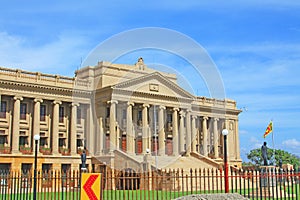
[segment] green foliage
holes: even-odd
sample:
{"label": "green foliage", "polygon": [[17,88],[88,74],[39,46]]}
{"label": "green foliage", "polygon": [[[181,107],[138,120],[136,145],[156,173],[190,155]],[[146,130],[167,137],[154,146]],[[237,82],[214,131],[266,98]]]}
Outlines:
{"label": "green foliage", "polygon": [[[278,149],[275,149],[275,164],[274,162],[273,153],[274,153],[273,149],[269,148],[268,147],[267,155],[269,164],[274,164],[279,165],[279,161],[281,160],[283,165],[284,164],[291,164],[294,166],[298,167],[300,166],[300,162],[299,158],[286,151]],[[250,161],[251,162],[249,163],[245,163],[245,164],[250,165],[250,163],[252,164],[253,165],[259,166],[263,165],[263,161],[261,153],[261,148],[257,148],[259,149],[254,149],[250,151],[247,155],[247,157]]]}

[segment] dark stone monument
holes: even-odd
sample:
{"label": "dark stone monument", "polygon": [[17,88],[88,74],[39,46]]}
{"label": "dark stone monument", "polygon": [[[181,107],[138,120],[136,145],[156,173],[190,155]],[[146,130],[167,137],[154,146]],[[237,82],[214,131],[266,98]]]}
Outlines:
{"label": "dark stone monument", "polygon": [[82,164],[81,169],[82,171],[86,171],[87,170],[86,165],[86,153],[84,149],[81,155],[81,160]]}
{"label": "dark stone monument", "polygon": [[264,166],[268,166],[267,149],[268,151],[267,144],[265,141],[263,145],[261,148],[261,152],[264,164]]}
{"label": "dark stone monument", "polygon": [[268,162],[267,151],[268,151],[267,144],[268,143],[264,142],[262,147],[261,148],[261,155],[263,159],[263,166],[259,167],[261,168],[260,181],[260,186],[264,188],[274,187],[276,184],[276,180],[274,174],[275,176],[275,166],[268,166]]}

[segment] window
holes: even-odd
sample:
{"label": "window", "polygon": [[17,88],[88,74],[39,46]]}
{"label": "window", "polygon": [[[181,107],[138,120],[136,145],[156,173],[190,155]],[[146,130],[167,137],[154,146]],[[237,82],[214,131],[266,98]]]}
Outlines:
{"label": "window", "polygon": [[52,164],[48,164],[44,163],[42,165],[42,169],[43,173],[45,173],[49,172],[52,168]]}
{"label": "window", "polygon": [[59,148],[63,148],[65,145],[65,139],[63,138],[59,138]]}
{"label": "window", "polygon": [[45,137],[41,137],[40,140],[40,146],[45,147],[43,146],[47,146],[47,138]]}
{"label": "window", "polygon": [[109,118],[110,116],[110,107],[106,107],[106,118]]}
{"label": "window", "polygon": [[0,118],[6,118],[7,107],[7,103],[5,101],[1,101],[0,114]]}
{"label": "window", "polygon": [[83,147],[83,140],[81,139],[77,139],[77,148],[82,147]]}
{"label": "window", "polygon": [[122,119],[126,119],[127,118],[126,114],[127,116],[127,112],[124,108],[122,114]]}
{"label": "window", "polygon": [[25,136],[20,136],[19,139],[19,146],[26,146],[24,145],[28,144],[28,137],[27,136],[23,137]]}
{"label": "window", "polygon": [[168,113],[167,116],[167,122],[170,123],[172,122],[172,114]]}
{"label": "window", "polygon": [[142,120],[142,111],[140,109],[138,112],[138,120]]}
{"label": "window", "polygon": [[81,124],[81,117],[82,119],[81,112],[81,108],[78,107],[77,110],[77,124]]}
{"label": "window", "polygon": [[[5,175],[9,173],[11,168],[11,163],[1,163],[0,166],[1,171],[0,172],[1,175]],[[1,179],[3,180],[1,181],[4,181],[6,184],[6,180]]]}
{"label": "window", "polygon": [[61,106],[59,108],[59,122],[62,123],[64,122],[64,108],[65,107]]}
{"label": "window", "polygon": [[0,146],[2,146],[3,147],[7,141],[7,137],[8,136],[0,135]]}
{"label": "window", "polygon": [[40,121],[45,121],[46,119],[46,105],[41,105],[40,108]]}
{"label": "window", "polygon": [[25,120],[26,120],[27,106],[27,104],[23,103],[21,103],[20,108],[20,119]]}
{"label": "window", "polygon": [[21,169],[24,175],[26,175],[31,171],[32,165],[33,164],[23,163],[22,164]]}
{"label": "window", "polygon": [[47,181],[51,181],[51,176],[52,164],[48,164],[44,163],[42,165],[43,180],[44,182]]}
{"label": "window", "polygon": [[71,168],[71,164],[61,164],[61,169],[62,173],[66,173],[70,172]]}

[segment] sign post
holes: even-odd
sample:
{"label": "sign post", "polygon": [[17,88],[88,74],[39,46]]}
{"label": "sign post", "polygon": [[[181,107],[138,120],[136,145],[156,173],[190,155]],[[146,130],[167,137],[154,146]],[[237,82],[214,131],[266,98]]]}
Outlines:
{"label": "sign post", "polygon": [[102,190],[101,181],[101,173],[82,173],[81,178],[81,200],[100,200],[102,199],[101,194],[102,196],[101,188]]}

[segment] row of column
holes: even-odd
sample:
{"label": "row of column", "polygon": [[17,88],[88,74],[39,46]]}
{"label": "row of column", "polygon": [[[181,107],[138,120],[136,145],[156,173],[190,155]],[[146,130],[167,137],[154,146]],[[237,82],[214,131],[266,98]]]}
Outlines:
{"label": "row of column", "polygon": [[[12,138],[12,153],[19,153],[20,122],[20,104],[24,97],[18,96],[14,96],[13,117]],[[52,126],[52,130],[50,136],[52,139],[52,154],[59,154],[59,106],[63,103],[60,101],[53,101],[53,111]],[[77,154],[77,116],[77,107],[80,105],[76,103],[71,103],[71,116],[70,133],[68,137],[71,139],[70,146],[71,154]],[[40,134],[40,107],[43,100],[38,98],[33,100],[34,104],[33,123],[32,133],[29,133],[30,143],[31,141],[32,135]],[[31,147],[33,147],[31,143]]]}
{"label": "row of column", "polygon": [[[188,154],[191,152],[197,152],[197,132],[196,121],[198,116],[192,114],[191,110],[184,111],[177,108],[173,108],[172,119],[172,129],[173,149],[173,153],[176,155],[180,154],[184,152]],[[127,105],[126,124],[126,151],[129,153],[135,153],[135,136],[133,124],[133,109],[134,103],[128,101]],[[143,104],[142,113],[142,143],[143,153],[146,153],[146,149],[151,149],[151,135],[149,126],[148,121],[148,114],[149,104]],[[166,137],[164,127],[164,112],[166,108],[165,106],[158,106],[158,133],[156,133],[158,136],[158,143],[159,147],[158,152],[159,155],[164,155],[166,146],[165,141]],[[112,150],[119,146],[118,141],[119,136],[116,131],[116,107],[119,101],[110,101],[110,129],[109,127],[110,134],[111,150]],[[208,156],[209,151],[208,148],[208,138],[209,138],[207,125],[208,117],[204,115],[202,122],[202,127],[203,141],[202,139],[203,154],[204,156]],[[213,125],[213,137],[214,157],[217,158],[219,157],[219,141],[218,118],[214,118]],[[179,128],[178,125],[178,116],[180,117],[179,122]]]}

